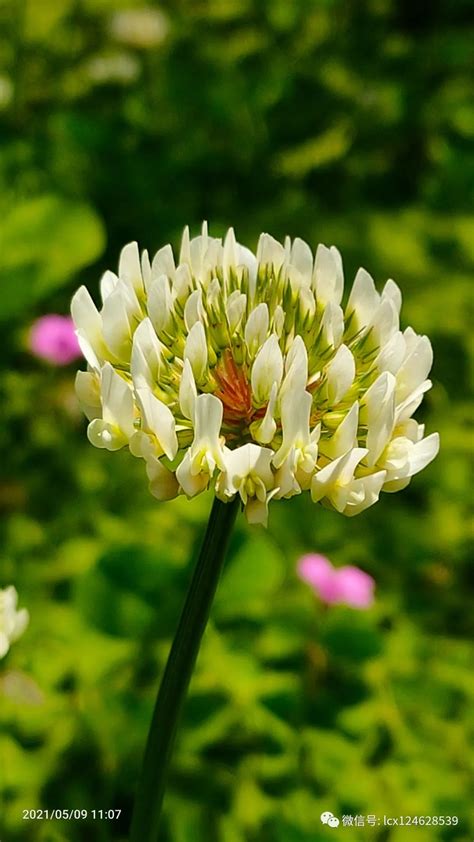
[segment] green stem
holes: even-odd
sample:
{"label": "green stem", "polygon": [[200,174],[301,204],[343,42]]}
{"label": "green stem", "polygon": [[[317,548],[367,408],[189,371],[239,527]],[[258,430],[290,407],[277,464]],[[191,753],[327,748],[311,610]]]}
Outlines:
{"label": "green stem", "polygon": [[180,716],[218,583],[233,525],[239,505],[239,495],[232,501],[224,504],[215,497],[204,539],[160,686],[149,731],[140,780],[138,784],[131,826],[130,842],[157,842],[162,804],[169,765]]}

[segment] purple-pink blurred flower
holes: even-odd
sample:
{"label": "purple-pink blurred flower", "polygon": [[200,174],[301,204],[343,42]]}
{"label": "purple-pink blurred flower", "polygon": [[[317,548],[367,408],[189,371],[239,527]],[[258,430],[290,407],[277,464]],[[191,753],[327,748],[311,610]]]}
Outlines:
{"label": "purple-pink blurred flower", "polygon": [[304,556],[299,560],[297,568],[299,577],[304,581],[309,584],[322,601],[328,604],[341,603],[354,608],[363,609],[368,608],[373,604],[375,581],[371,576],[355,566],[347,566],[340,568],[334,568],[330,561],[322,555],[316,554],[309,554]]}
{"label": "purple-pink blurred flower", "polygon": [[74,325],[71,317],[57,314],[49,314],[37,319],[32,326],[29,338],[29,347],[33,354],[57,365],[66,365],[81,356],[81,351],[75,334]]}

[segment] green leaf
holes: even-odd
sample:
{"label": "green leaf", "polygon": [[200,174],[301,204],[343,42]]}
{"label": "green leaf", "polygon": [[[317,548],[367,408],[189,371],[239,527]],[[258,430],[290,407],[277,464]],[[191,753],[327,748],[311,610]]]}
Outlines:
{"label": "green leaf", "polygon": [[78,581],[76,587],[76,598],[79,610],[92,625],[109,635],[128,638],[134,638],[148,633],[153,626],[156,612],[133,593],[122,590],[116,585],[112,583],[99,570],[91,570]]}
{"label": "green leaf", "polygon": [[180,613],[186,586],[186,580],[190,572],[171,566],[162,550],[154,551],[142,546],[131,545],[108,550],[98,561],[98,570],[110,584],[111,586],[142,600],[155,612],[154,629],[159,636],[171,636],[174,632]]}
{"label": "green leaf", "polygon": [[336,658],[342,658],[354,662],[360,662],[378,655],[382,648],[382,639],[379,633],[371,624],[371,620],[367,617],[358,615],[350,609],[341,609],[330,616],[322,635],[322,641],[329,651],[330,655]]}
{"label": "green leaf", "polygon": [[263,534],[246,542],[226,568],[219,587],[214,608],[217,619],[228,619],[240,616],[251,618],[257,618],[264,615],[268,609],[268,601],[276,594],[282,583],[285,571],[284,558],[275,545]]}
{"label": "green leaf", "polygon": [[53,195],[44,195],[4,206],[0,244],[2,263],[0,270],[0,320],[4,320],[28,310],[59,288],[68,284],[75,273],[96,259],[102,252],[105,241],[103,225],[93,209],[82,203],[75,203]]}

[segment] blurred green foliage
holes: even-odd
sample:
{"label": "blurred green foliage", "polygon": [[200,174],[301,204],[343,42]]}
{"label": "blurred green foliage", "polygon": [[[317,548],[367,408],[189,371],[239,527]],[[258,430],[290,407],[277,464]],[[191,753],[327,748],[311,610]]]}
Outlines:
{"label": "blurred green foliage", "polygon": [[[0,680],[2,697],[3,831],[9,842],[106,842],[125,839],[133,793],[155,693],[211,500],[157,504],[147,493],[142,467],[126,455],[99,452],[88,446],[72,390],[73,370],[53,370],[27,353],[27,331],[35,315],[67,311],[70,294],[81,281],[95,289],[102,270],[115,267],[121,245],[134,238],[151,250],[179,238],[183,225],[207,218],[217,234],[234,224],[240,240],[253,247],[261,229],[340,246],[349,278],[361,262],[380,282],[393,275],[404,292],[404,322],[431,336],[435,348],[434,386],[418,416],[441,434],[441,456],[407,488],[352,521],[321,509],[303,498],[272,505],[268,533],[238,524],[188,702],[167,798],[163,842],[323,842],[342,839],[394,842],[463,842],[474,835],[469,828],[469,753],[472,736],[472,608],[468,601],[469,469],[470,284],[474,251],[474,179],[470,2],[422,4],[421,0],[177,0],[147,9],[132,0],[7,0],[0,3],[0,159],[2,376],[2,584],[14,582],[31,615],[30,627],[6,659]],[[324,611],[295,576],[295,559],[308,550],[324,552],[337,564],[359,564],[377,579],[377,604],[366,614],[339,607]],[[326,829],[318,819],[323,810],[355,815],[459,815],[457,827]],[[23,808],[122,809],[118,822],[24,822]]]}

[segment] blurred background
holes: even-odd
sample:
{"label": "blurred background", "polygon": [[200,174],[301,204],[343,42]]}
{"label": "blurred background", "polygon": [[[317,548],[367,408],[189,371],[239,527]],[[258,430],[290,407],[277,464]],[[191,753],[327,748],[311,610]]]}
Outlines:
{"label": "blurred background", "polygon": [[[116,0],[2,0],[0,4],[1,430],[2,587],[14,583],[31,616],[29,628],[1,664],[2,837],[9,842],[104,842],[125,840],[133,794],[155,694],[211,502],[210,497],[159,504],[148,494],[142,464],[125,453],[100,452],[89,446],[72,387],[77,363],[60,366],[32,355],[30,326],[45,313],[67,314],[72,293],[81,282],[96,292],[102,271],[116,268],[120,248],[133,238],[153,252],[168,241],[177,246],[184,225],[208,220],[215,236],[233,224],[239,240],[253,248],[261,230],[339,246],[349,283],[361,263],[380,284],[392,276],[404,292],[403,323],[431,336],[435,353],[433,387],[416,417],[441,434],[441,454],[404,492],[388,496],[357,518],[348,519],[311,504],[308,495],[271,506],[269,531],[248,527],[240,517],[186,709],[166,801],[163,842],[319,842],[343,840],[466,842],[471,839],[469,750],[472,746],[472,572],[468,571],[469,294],[474,254],[474,192],[471,4],[467,1],[423,3],[419,0],[172,0],[158,5]],[[358,565],[376,579],[376,603],[367,611],[321,604],[296,574],[297,559],[307,552],[322,552],[336,565]],[[379,826],[323,827],[318,816],[326,809],[340,816],[455,815],[460,825],[407,828]],[[121,809],[119,820],[23,821],[24,808]]]}

